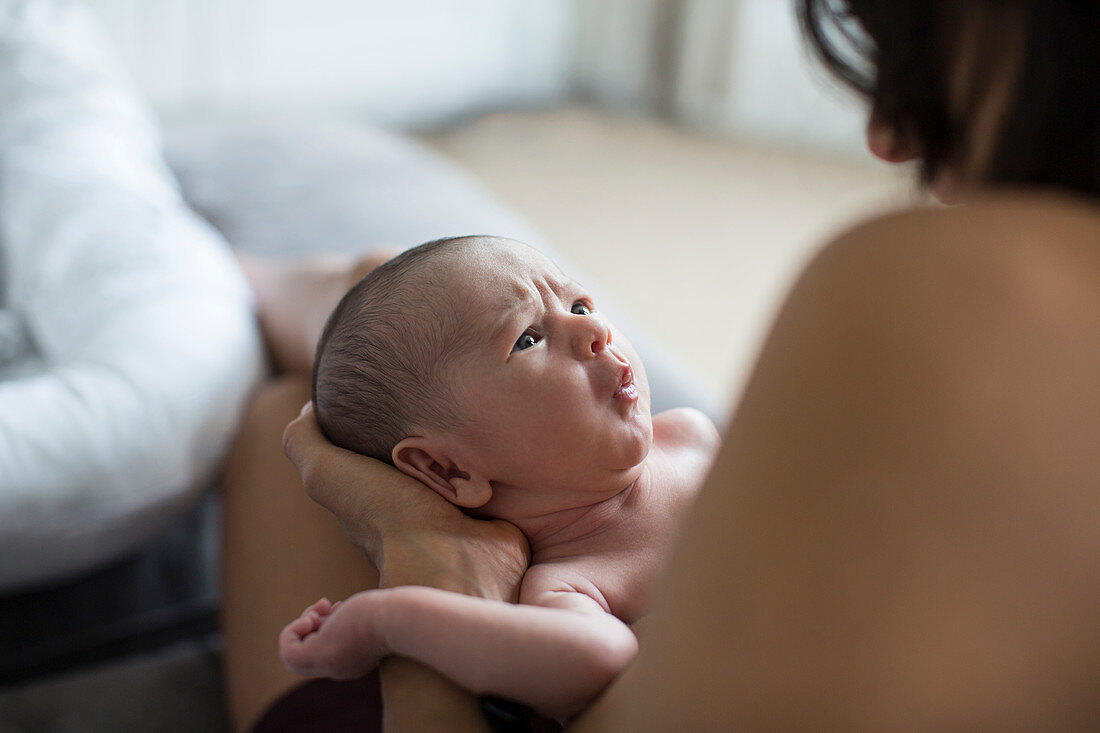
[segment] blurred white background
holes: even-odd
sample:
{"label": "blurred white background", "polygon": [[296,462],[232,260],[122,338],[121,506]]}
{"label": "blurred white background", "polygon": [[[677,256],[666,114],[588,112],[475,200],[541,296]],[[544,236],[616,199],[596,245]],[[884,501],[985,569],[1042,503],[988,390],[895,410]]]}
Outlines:
{"label": "blurred white background", "polygon": [[135,80],[167,124],[236,119],[347,120],[411,131],[469,170],[543,230],[554,244],[593,274],[600,290],[622,302],[708,386],[729,398],[741,384],[774,308],[805,259],[842,225],[912,198],[907,174],[873,163],[862,149],[863,106],[826,79],[801,49],[791,3],[784,0],[349,0],[88,0],[105,22]]}
{"label": "blurred white background", "polygon": [[232,0],[92,0],[140,86],[167,118],[270,114],[354,118],[389,125],[424,127],[490,109],[551,106],[573,97],[616,108],[659,112],[701,128],[822,149],[857,152],[863,113],[855,102],[822,83],[800,49],[790,3],[780,0],[405,0],[399,3],[376,0]]}

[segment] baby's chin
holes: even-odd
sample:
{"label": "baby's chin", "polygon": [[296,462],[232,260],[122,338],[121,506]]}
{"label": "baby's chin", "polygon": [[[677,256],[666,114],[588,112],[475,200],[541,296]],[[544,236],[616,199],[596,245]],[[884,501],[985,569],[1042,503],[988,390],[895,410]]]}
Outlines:
{"label": "baby's chin", "polygon": [[628,439],[624,439],[621,444],[621,452],[616,457],[615,463],[621,471],[640,471],[652,448],[653,436],[652,423],[647,410],[643,420],[636,426],[636,430],[631,433]]}

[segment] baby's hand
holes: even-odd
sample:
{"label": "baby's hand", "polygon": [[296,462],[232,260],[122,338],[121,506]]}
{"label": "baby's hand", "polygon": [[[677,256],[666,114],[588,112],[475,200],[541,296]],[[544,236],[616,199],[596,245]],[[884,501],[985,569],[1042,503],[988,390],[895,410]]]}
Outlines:
{"label": "baby's hand", "polygon": [[280,654],[287,668],[296,674],[312,677],[325,677],[341,680],[358,678],[374,669],[387,652],[374,622],[374,609],[377,591],[366,591],[334,604],[323,598],[305,610],[300,617],[287,626],[280,635],[279,642]]}

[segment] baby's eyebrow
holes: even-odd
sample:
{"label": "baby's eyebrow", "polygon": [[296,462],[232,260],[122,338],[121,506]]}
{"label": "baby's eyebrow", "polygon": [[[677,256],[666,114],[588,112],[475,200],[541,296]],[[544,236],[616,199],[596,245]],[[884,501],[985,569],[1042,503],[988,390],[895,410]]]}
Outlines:
{"label": "baby's eyebrow", "polygon": [[[527,287],[516,284],[511,297],[502,298],[488,305],[491,310],[500,314],[499,318],[494,319],[495,324],[489,337],[489,343],[494,343],[503,338],[503,334],[522,314],[536,310],[543,306],[543,294],[534,295]],[[582,284],[560,272],[561,276],[545,281],[556,297],[563,297],[565,293],[572,291],[586,292]]]}
{"label": "baby's eyebrow", "polygon": [[504,334],[515,321],[526,311],[532,310],[532,303],[524,298],[496,303],[492,306],[494,312],[499,312],[500,316],[495,321],[490,338],[490,343],[494,343],[502,338]]}
{"label": "baby's eyebrow", "polygon": [[572,278],[563,275],[560,281],[562,289],[585,291],[585,287],[579,282]]}

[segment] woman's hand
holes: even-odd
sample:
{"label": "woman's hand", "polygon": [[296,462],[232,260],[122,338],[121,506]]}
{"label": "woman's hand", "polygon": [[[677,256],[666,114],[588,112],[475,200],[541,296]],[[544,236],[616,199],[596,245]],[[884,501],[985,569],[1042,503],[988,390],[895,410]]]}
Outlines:
{"label": "woman's hand", "polygon": [[529,545],[523,534],[513,525],[502,520],[475,520],[417,481],[379,461],[334,446],[323,436],[309,403],[299,416],[286,427],[283,440],[286,454],[298,469],[310,498],[334,513],[345,533],[380,572],[382,586],[423,585],[485,598],[516,601],[519,585],[530,559]]}

